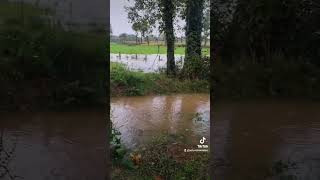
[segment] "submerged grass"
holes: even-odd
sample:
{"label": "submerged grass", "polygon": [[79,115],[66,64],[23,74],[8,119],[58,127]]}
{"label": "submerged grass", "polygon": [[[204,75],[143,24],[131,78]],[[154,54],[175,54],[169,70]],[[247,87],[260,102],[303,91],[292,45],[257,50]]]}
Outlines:
{"label": "submerged grass", "polygon": [[168,78],[165,74],[153,73],[149,73],[130,71],[123,65],[118,63],[111,63],[110,77],[111,95],[114,96],[135,96],[144,95],[159,94],[182,93],[207,93],[209,90],[209,82],[204,80],[182,80],[174,78]]}
{"label": "submerged grass", "polygon": [[[166,54],[166,46],[160,45],[158,50],[158,45],[152,44],[148,45],[142,44],[144,45],[130,45],[114,43],[111,43],[110,46],[110,52],[113,53],[132,54]],[[176,47],[175,50],[175,54],[180,55],[184,55],[185,53],[185,47]],[[203,52],[204,55],[209,55],[209,48],[203,48],[202,52]]]}

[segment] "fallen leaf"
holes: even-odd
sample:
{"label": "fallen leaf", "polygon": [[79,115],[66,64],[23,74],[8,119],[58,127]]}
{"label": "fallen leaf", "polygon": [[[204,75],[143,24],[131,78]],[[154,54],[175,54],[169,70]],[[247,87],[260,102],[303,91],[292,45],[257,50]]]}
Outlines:
{"label": "fallen leaf", "polygon": [[132,162],[133,160],[134,165],[138,165],[141,164],[141,154],[130,154],[131,158]]}

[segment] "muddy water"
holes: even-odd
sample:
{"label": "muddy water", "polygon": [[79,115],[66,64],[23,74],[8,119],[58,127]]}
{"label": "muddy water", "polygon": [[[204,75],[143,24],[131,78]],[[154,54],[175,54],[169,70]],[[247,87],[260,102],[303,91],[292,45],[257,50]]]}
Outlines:
{"label": "muddy water", "polygon": [[320,180],[320,103],[300,101],[256,101],[254,102],[240,102],[236,103],[230,102],[218,103],[214,103],[213,116],[214,151],[216,163],[216,179],[237,180],[246,180],[250,179],[255,180],[263,179],[267,169],[275,165],[275,161],[289,161],[297,164],[297,169],[288,171],[287,174],[295,175],[298,179],[309,180]]}
{"label": "muddy water", "polygon": [[[166,66],[167,58],[165,54],[159,54],[161,55],[155,54],[110,54],[110,58],[111,62],[118,62],[124,64],[131,70],[140,70],[144,72],[157,72],[162,68],[166,68]],[[175,55],[175,60],[177,67],[181,68],[183,64],[184,56],[180,55]]]}
{"label": "muddy water", "polygon": [[120,129],[122,140],[129,148],[134,148],[150,140],[152,137],[163,133],[180,135],[184,135],[188,137],[189,142],[195,145],[199,144],[199,139],[204,136],[209,140],[209,113],[210,103],[208,94],[188,94],[183,95],[153,96],[131,97],[112,98],[111,106],[112,122]]}
{"label": "muddy water", "polygon": [[[83,180],[91,179],[102,180],[105,176],[105,144],[106,140],[105,131],[105,113],[102,109],[100,112],[85,109],[81,112],[52,112],[30,113],[2,113],[0,117],[0,127],[4,132],[4,146],[9,152],[15,145],[15,150],[9,165],[10,173],[28,180],[70,180],[74,179]],[[0,175],[5,170],[0,167]],[[1,159],[4,159],[5,154],[1,153]],[[7,175],[3,180],[10,179]]]}

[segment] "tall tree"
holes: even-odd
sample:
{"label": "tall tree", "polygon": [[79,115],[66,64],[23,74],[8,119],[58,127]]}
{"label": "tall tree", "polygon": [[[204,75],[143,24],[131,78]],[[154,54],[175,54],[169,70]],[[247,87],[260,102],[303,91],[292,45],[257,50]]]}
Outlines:
{"label": "tall tree", "polygon": [[166,41],[167,47],[167,75],[170,76],[175,76],[176,74],[175,59],[174,55],[175,43],[174,28],[173,24],[174,20],[174,14],[175,7],[172,1],[170,0],[160,0],[160,10],[163,23],[163,31],[165,34]]}
{"label": "tall tree", "polygon": [[197,77],[197,73],[200,69],[201,70],[199,65],[201,58],[201,36],[203,25],[203,16],[204,0],[187,0],[186,15],[186,45],[185,60],[183,70],[184,73],[188,78],[193,79]]}
{"label": "tall tree", "polygon": [[134,5],[125,7],[126,10],[128,14],[128,18],[130,23],[132,23],[132,29],[137,32],[140,32],[141,36],[141,41],[142,43],[142,39],[147,37],[147,41],[149,45],[149,41],[148,37],[153,31],[156,26],[157,18],[157,11],[155,11],[153,7],[155,7],[156,3],[156,1],[152,0],[133,0],[133,4]]}
{"label": "tall tree", "polygon": [[205,0],[204,12],[203,15],[204,13],[203,20],[203,34],[204,46],[208,45],[207,44],[208,39],[210,35],[210,2],[209,0]]}
{"label": "tall tree", "polygon": [[[167,75],[175,75],[176,73],[175,69],[174,52],[174,43],[175,39],[174,32],[174,22],[176,15],[176,6],[179,2],[185,0],[132,0],[134,4],[130,7],[126,7],[128,13],[128,17],[130,22],[140,22],[147,21],[149,26],[153,29],[157,24],[160,32],[165,34],[166,43],[167,47]],[[147,30],[146,32],[150,34]]]}
{"label": "tall tree", "polygon": [[136,40],[136,44],[138,44],[138,34],[140,30],[139,31],[140,27],[139,29],[139,24],[137,23],[133,23],[132,26],[132,28],[135,32]]}

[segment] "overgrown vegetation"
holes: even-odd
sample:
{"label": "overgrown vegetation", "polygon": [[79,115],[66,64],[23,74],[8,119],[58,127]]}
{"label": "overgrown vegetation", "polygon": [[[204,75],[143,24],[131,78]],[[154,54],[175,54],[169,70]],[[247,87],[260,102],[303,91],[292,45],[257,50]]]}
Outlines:
{"label": "overgrown vegetation", "polygon": [[164,135],[162,136],[155,137],[150,142],[134,151],[122,151],[121,159],[123,163],[121,164],[114,162],[113,167],[112,179],[126,180],[128,179],[135,180],[139,180],[143,179],[148,180],[159,179],[176,179],[181,180],[185,179],[200,180],[209,180],[209,154],[203,153],[184,153],[183,148],[191,148],[174,135]]}
{"label": "overgrown vegetation", "polygon": [[185,78],[193,79],[197,78],[199,70],[199,67],[201,70],[201,56],[202,58],[201,49],[201,42],[203,26],[203,22],[200,20],[203,19],[204,0],[192,1],[194,0],[187,0],[186,17],[186,36],[187,34],[186,42],[186,46],[185,61],[183,69],[183,74],[187,77]]}
{"label": "overgrown vegetation", "polygon": [[[102,99],[105,95],[105,87],[104,82],[106,69],[104,68],[105,56],[104,46],[105,42],[105,34],[76,32],[67,31],[57,24],[52,23],[47,17],[42,14],[34,15],[24,11],[24,15],[17,12],[17,6],[12,6],[11,10],[12,14],[7,18],[1,17],[2,25],[0,31],[0,69],[1,83],[0,96],[2,100],[0,105],[4,108],[18,108],[34,106],[44,107],[53,106],[61,106],[66,105],[71,106],[100,104]],[[34,13],[36,11],[29,11]]]}
{"label": "overgrown vegetation", "polygon": [[164,73],[147,73],[131,71],[127,69],[124,65],[117,63],[111,63],[110,78],[111,96],[121,96],[125,95],[130,96],[140,95],[157,94],[182,93],[195,93],[208,92],[209,88],[208,80],[185,80],[177,78],[171,78],[167,77]]}

